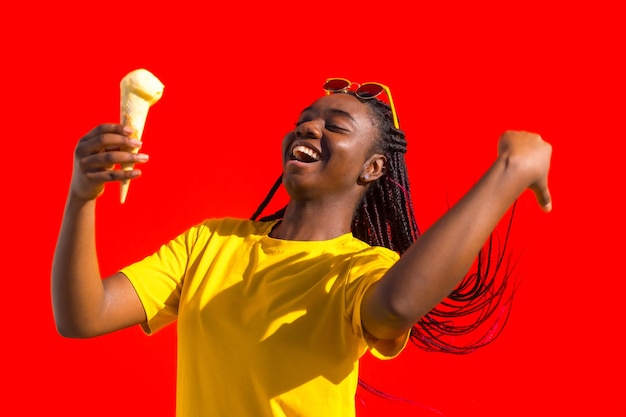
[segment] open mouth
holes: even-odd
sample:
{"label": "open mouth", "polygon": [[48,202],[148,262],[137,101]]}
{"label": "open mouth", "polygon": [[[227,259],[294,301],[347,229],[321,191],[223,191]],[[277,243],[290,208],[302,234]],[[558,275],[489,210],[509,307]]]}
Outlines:
{"label": "open mouth", "polygon": [[300,162],[309,163],[316,162],[320,160],[321,158],[320,154],[315,150],[309,147],[302,145],[297,145],[292,148],[291,155],[292,159]]}

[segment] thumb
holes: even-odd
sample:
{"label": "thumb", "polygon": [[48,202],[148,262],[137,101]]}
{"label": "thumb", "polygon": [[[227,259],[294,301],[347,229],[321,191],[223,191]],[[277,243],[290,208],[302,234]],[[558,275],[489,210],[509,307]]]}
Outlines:
{"label": "thumb", "polygon": [[540,185],[542,186],[533,187],[533,191],[535,195],[537,201],[541,208],[545,212],[550,212],[552,209],[552,201],[551,194],[547,185],[547,184]]}

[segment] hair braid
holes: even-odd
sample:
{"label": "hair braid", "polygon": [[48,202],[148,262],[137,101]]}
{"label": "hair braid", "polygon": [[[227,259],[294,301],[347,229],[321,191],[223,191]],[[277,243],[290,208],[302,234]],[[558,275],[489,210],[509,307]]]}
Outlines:
{"label": "hair braid", "polygon": [[[251,217],[251,220],[256,220],[257,218],[267,206],[279,188],[282,183],[282,173],[275,182],[265,198]],[[263,221],[272,220],[277,218],[281,218],[284,214],[286,207],[285,207],[280,210],[272,215],[264,217],[259,221]]]}
{"label": "hair braid", "polygon": [[384,176],[378,181],[371,184],[365,195],[362,203],[355,213],[352,231],[356,237],[372,245],[381,245],[398,252],[403,253],[416,240],[420,233],[415,219],[411,199],[409,181],[404,156],[407,150],[407,144],[404,132],[394,127],[390,108],[384,103],[378,100],[366,100],[373,111],[375,122],[379,127],[381,135],[375,150],[384,154],[387,159]]}
{"label": "hair braid", "polygon": [[[514,212],[514,204],[503,245],[494,248],[494,234],[478,255],[474,271],[470,271],[448,297],[414,325],[411,334],[411,341],[423,350],[460,354],[469,353],[491,342],[499,335],[508,319],[514,290],[510,281],[512,271],[509,262],[503,263]],[[367,100],[381,133],[377,151],[385,154],[387,158],[384,176],[370,186],[361,205],[357,210],[353,224],[353,235],[371,245],[381,245],[403,254],[419,236],[420,232],[415,219],[407,169],[404,156],[407,150],[407,144],[404,133],[393,126],[390,106],[378,100]],[[474,336],[473,340],[463,342],[459,336]]]}

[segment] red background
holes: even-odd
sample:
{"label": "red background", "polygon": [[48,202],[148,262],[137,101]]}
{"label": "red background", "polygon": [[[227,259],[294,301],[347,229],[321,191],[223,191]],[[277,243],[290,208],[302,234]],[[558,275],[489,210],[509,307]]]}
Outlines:
{"label": "red background", "polygon": [[92,340],[66,340],[56,334],[51,313],[49,285],[50,266],[71,172],[75,141],[98,123],[119,121],[119,80],[129,71],[143,66],[165,83],[164,97],[151,109],[144,134],[144,151],[152,156],[142,178],[132,182],[126,205],[119,205],[117,184],[108,187],[98,206],[98,243],[104,276],[152,251],[161,243],[203,218],[227,215],[249,217],[280,172],[280,142],[302,108],[321,94],[320,86],[328,75],[389,84],[409,143],[408,161],[418,221],[424,230],[475,182],[494,158],[498,135],[507,128],[536,131],[555,146],[550,181],[555,211],[542,214],[530,193],[522,195],[514,228],[513,252],[522,257],[517,270],[524,276],[507,329],[495,343],[469,356],[455,357],[407,349],[398,360],[382,364],[365,357],[362,377],[387,392],[411,398],[424,406],[402,406],[364,395],[367,407],[358,406],[362,416],[626,416],[624,401],[623,295],[626,291],[622,265],[624,229],[623,188],[625,98],[624,13],[617,1],[569,2],[407,2],[405,6],[323,1],[295,6],[292,2],[206,5],[184,1],[170,3],[107,1],[85,7],[69,3],[4,5],[0,14],[2,98],[4,245],[2,359],[4,387],[0,393],[0,415],[174,416],[175,328],[171,327],[149,338],[136,328]]}

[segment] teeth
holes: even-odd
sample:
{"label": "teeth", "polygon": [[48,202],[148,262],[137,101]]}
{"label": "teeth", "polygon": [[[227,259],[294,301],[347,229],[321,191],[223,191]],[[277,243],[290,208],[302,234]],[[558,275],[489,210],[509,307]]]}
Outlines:
{"label": "teeth", "polygon": [[320,158],[319,154],[314,150],[302,145],[298,145],[293,148],[292,153],[295,158],[300,161],[307,162],[311,162],[318,161]]}

